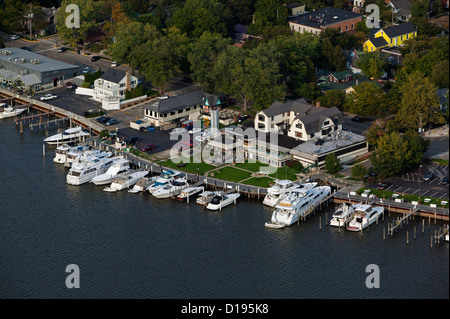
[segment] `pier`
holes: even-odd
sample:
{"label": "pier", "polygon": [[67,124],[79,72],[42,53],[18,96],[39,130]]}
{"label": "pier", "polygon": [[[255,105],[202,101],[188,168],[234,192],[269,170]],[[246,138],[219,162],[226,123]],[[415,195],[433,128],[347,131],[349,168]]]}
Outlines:
{"label": "pier", "polygon": [[388,227],[388,235],[392,236],[393,234],[403,228],[403,226],[408,224],[408,222],[413,215],[419,210],[416,206],[414,209],[413,209],[408,213],[403,216],[403,217],[398,219],[390,225]]}

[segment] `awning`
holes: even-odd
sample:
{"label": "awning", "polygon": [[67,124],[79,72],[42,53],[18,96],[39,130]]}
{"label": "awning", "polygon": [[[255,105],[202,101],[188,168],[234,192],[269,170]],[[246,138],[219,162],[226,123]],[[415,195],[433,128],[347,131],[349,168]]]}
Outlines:
{"label": "awning", "polygon": [[31,86],[42,83],[39,79],[35,74],[28,74],[21,77],[21,81],[25,84],[24,85],[28,87]]}

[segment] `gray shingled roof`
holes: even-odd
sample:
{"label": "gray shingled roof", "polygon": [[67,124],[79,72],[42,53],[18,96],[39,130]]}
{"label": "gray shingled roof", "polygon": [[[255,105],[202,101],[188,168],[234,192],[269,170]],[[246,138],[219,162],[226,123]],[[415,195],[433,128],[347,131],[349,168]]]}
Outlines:
{"label": "gray shingled roof", "polygon": [[107,81],[115,83],[119,83],[126,75],[126,72],[114,68],[110,68],[101,75],[100,78]]}
{"label": "gray shingled roof", "polygon": [[342,114],[336,106],[331,108],[311,108],[307,114],[302,115],[298,115],[295,119],[299,119],[304,125],[307,134],[314,133],[320,130],[324,121],[328,118],[332,119],[335,125],[342,124],[343,122]]}
{"label": "gray shingled roof", "polygon": [[306,100],[303,98],[293,101],[289,101],[285,103],[282,103],[277,101],[272,104],[269,108],[265,109],[262,111],[265,115],[270,117],[290,111],[299,112],[299,113],[303,113],[309,110],[312,106],[308,104]]}
{"label": "gray shingled roof", "polygon": [[164,114],[179,110],[184,108],[193,106],[198,105],[202,105],[204,97],[203,91],[199,90],[194,91],[190,92],[176,96],[166,99],[157,101],[157,102],[150,105],[145,106],[145,108],[159,113]]}
{"label": "gray shingled roof", "polygon": [[352,12],[350,11],[332,7],[326,7],[326,8],[305,14],[294,18],[289,21],[290,22],[308,26],[315,28],[320,28],[335,24],[344,21],[357,18],[362,18],[363,14]]}
{"label": "gray shingled roof", "polygon": [[395,37],[409,33],[415,32],[416,31],[416,27],[415,25],[409,22],[408,23],[404,23],[394,26],[389,27],[384,29],[383,30],[389,38]]}
{"label": "gray shingled roof", "polygon": [[370,42],[377,48],[382,47],[388,45],[387,41],[382,37],[381,36],[377,38],[374,38],[370,39]]}

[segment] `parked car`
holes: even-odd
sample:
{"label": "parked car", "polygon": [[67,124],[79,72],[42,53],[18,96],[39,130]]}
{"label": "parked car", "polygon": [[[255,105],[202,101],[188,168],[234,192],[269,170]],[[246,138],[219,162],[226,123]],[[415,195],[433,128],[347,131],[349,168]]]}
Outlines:
{"label": "parked car", "polygon": [[426,174],[423,178],[425,181],[429,181],[433,180],[436,176],[436,175],[432,173],[430,173]]}
{"label": "parked car", "polygon": [[351,121],[358,122],[358,123],[362,123],[363,121],[361,117],[357,116],[356,116],[352,118]]}
{"label": "parked car", "polygon": [[86,74],[90,72],[90,68],[89,67],[85,67],[82,71],[82,74]]}
{"label": "parked car", "polygon": [[445,179],[444,177],[440,183],[442,185],[448,185],[448,177],[445,177]]}
{"label": "parked car", "polygon": [[101,124],[104,124],[110,120],[111,118],[107,116],[101,116],[98,118],[94,120]]}
{"label": "parked car", "polygon": [[383,182],[379,183],[377,188],[380,190],[384,190],[390,187],[392,184],[386,182]]}
{"label": "parked car", "polygon": [[140,148],[142,149],[139,149],[143,152],[148,152],[155,149],[156,147],[155,145],[151,144],[150,145],[146,145]]}
{"label": "parked car", "polygon": [[95,62],[99,60],[100,58],[100,56],[92,56],[91,58],[91,62]]}
{"label": "parked car", "polygon": [[114,61],[111,63],[111,67],[117,67],[118,66],[118,62]]}
{"label": "parked car", "polygon": [[22,50],[31,51],[31,48],[25,47],[21,47]]}
{"label": "parked car", "polygon": [[73,84],[71,82],[67,82],[69,83],[66,83],[66,89],[69,90],[74,88]]}
{"label": "parked car", "polygon": [[117,124],[120,122],[116,119],[113,118],[109,120],[104,124],[108,126]]}
{"label": "parked car", "polygon": [[52,94],[47,94],[41,97],[40,98],[41,101],[45,101],[50,100],[57,99],[57,96]]}
{"label": "parked car", "polygon": [[18,35],[11,35],[11,40],[16,40],[20,38],[20,36]]}
{"label": "parked car", "polygon": [[129,138],[125,138],[124,141],[127,145],[136,144],[138,140],[138,137],[127,137]]}
{"label": "parked car", "polygon": [[61,53],[62,53],[64,52],[68,49],[64,47],[60,47],[59,49],[58,47],[58,52]]}
{"label": "parked car", "polygon": [[181,134],[187,131],[185,128],[174,128],[174,129],[170,131],[171,136],[173,134]]}
{"label": "parked car", "polygon": [[167,95],[162,95],[157,98],[159,99],[167,99],[170,97]]}

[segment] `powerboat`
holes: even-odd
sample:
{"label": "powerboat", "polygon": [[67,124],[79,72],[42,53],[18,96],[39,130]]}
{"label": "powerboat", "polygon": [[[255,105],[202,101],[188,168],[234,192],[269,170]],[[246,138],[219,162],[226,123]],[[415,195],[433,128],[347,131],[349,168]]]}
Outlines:
{"label": "powerboat", "polygon": [[61,133],[58,133],[47,138],[43,141],[51,145],[58,144],[59,144],[72,141],[80,138],[90,136],[90,134],[84,131],[83,131],[81,127],[73,127],[75,128],[71,128],[67,129]]}
{"label": "powerboat", "polygon": [[203,206],[207,206],[209,202],[213,199],[216,194],[217,196],[217,192],[213,191],[203,191],[203,192],[199,194],[196,200],[196,203]]}
{"label": "powerboat", "polygon": [[128,188],[136,184],[141,178],[146,176],[149,172],[150,171],[142,170],[138,170],[136,171],[131,171],[120,176],[115,177],[112,181],[110,186],[103,189],[104,191],[109,192],[113,192],[120,191],[126,188]]}
{"label": "powerboat", "polygon": [[343,227],[345,227],[348,222],[349,221],[350,221],[353,215],[354,210],[353,205],[348,205],[344,203],[340,205],[336,211],[334,212],[330,221],[330,226]]}
{"label": "powerboat", "polygon": [[182,201],[189,201],[190,197],[198,194],[203,191],[204,191],[204,187],[202,186],[191,186],[181,191],[176,197],[177,200]]}
{"label": "powerboat", "polygon": [[130,189],[128,189],[128,192],[132,193],[145,192],[149,186],[155,182],[156,178],[157,177],[143,177]]}
{"label": "powerboat", "polygon": [[56,163],[63,164],[67,162],[68,160],[68,154],[72,152],[83,152],[88,150],[90,146],[80,146],[70,147],[70,146],[66,144],[62,144],[55,149],[55,156],[53,160]]}
{"label": "powerboat", "polygon": [[28,108],[18,108],[8,107],[4,107],[5,103],[1,104],[0,105],[0,119],[2,119],[16,116],[22,114]]}
{"label": "powerboat", "polygon": [[287,193],[275,207],[276,208],[272,215],[270,222],[266,222],[265,226],[269,228],[280,228],[291,225],[296,222],[302,217],[309,213],[331,194],[331,187],[327,186],[320,186],[315,188],[305,189],[295,189]]}
{"label": "powerboat", "polygon": [[264,204],[271,207],[275,207],[286,193],[295,189],[299,189],[303,188],[307,189],[316,187],[318,183],[310,183],[298,184],[293,182],[289,180],[275,180],[275,184],[267,189],[267,193],[263,201],[263,205]]}
{"label": "powerboat", "polygon": [[112,166],[108,168],[108,170],[104,173],[100,175],[94,177],[91,181],[92,182],[96,185],[102,185],[109,184],[111,183],[113,178],[120,176],[124,174],[130,170],[130,164],[128,160],[123,156],[119,156],[114,162]]}
{"label": "powerboat", "polygon": [[110,157],[114,154],[113,153],[109,151],[93,150],[78,148],[76,149],[70,150],[67,155],[67,159],[65,163],[65,165],[70,167],[73,163],[87,164],[93,160],[100,158],[106,158]]}
{"label": "powerboat", "polygon": [[230,193],[226,194],[217,193],[213,198],[207,205],[206,208],[209,210],[220,210],[225,207],[233,203],[236,204],[237,199],[240,197],[240,193]]}
{"label": "powerboat", "polygon": [[181,176],[181,173],[177,171],[170,170],[166,169],[168,170],[163,170],[163,171],[153,184],[148,187],[148,191],[151,193],[167,185],[171,182]]}
{"label": "powerboat", "polygon": [[350,231],[359,231],[364,229],[375,222],[382,214],[384,211],[384,207],[378,206],[373,206],[366,204],[361,203],[354,205],[354,215],[347,225],[346,229]]}
{"label": "powerboat", "polygon": [[153,196],[159,199],[164,198],[169,198],[169,197],[178,195],[183,190],[189,187],[190,186],[187,180],[183,178],[179,178],[169,183],[163,187],[156,190],[152,193]]}
{"label": "powerboat", "polygon": [[66,177],[66,183],[72,185],[80,185],[91,181],[93,177],[103,174],[109,167],[113,165],[115,159],[109,158],[98,158],[90,162],[85,164],[81,163],[74,163],[72,167],[69,171]]}

